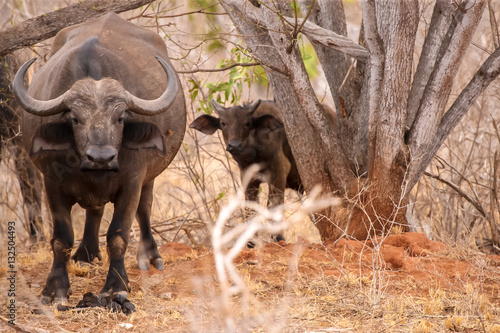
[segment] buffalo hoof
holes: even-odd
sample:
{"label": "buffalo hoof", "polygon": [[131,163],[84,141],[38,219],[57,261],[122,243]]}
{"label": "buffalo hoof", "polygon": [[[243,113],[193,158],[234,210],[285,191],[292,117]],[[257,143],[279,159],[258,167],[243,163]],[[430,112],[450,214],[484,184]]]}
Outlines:
{"label": "buffalo hoof", "polygon": [[49,281],[42,292],[41,299],[41,303],[45,305],[49,305],[55,303],[63,307],[65,306],[70,295],[72,295],[72,291],[68,283],[68,288],[58,288],[52,289],[52,287],[49,287]]}
{"label": "buffalo hoof", "polygon": [[[121,291],[111,294],[107,292],[102,292],[101,290],[101,294],[97,298],[97,304],[100,304],[101,307],[105,307],[113,312],[122,312],[128,315],[135,311],[135,306],[127,299],[127,295],[128,295],[126,291]],[[95,301],[95,296],[91,298]],[[89,293],[85,294],[88,296]],[[85,295],[84,298],[85,301]]]}
{"label": "buffalo hoof", "polygon": [[150,269],[150,264],[151,264],[158,270],[162,270],[164,269],[164,265],[162,259],[163,258],[153,258],[149,260],[144,258],[142,259],[138,259],[138,266],[140,270],[147,271]]}
{"label": "buffalo hoof", "polygon": [[285,239],[282,234],[278,234],[273,236],[273,240],[276,242],[285,241]]}
{"label": "buffalo hoof", "polygon": [[101,289],[100,294],[106,296],[112,295],[114,297],[118,295],[118,297],[127,297],[127,293],[131,291],[131,286],[129,282],[127,274],[125,269],[123,260],[117,259],[119,260],[111,260],[110,266],[104,287]]}
{"label": "buffalo hoof", "polygon": [[160,270],[160,271],[164,269],[164,267],[163,263],[162,258],[155,258],[151,260],[151,264],[158,270]]}
{"label": "buffalo hoof", "polygon": [[135,307],[127,298],[126,293],[120,292],[114,295],[109,295],[108,293],[97,295],[91,292],[87,292],[83,297],[83,299],[79,301],[76,307],[78,310],[78,312],[84,311],[85,309],[99,307],[106,308],[112,312],[122,312],[127,315],[128,315],[135,311]]}
{"label": "buffalo hoof", "polygon": [[127,298],[126,292],[119,292],[113,295],[109,295],[107,292],[98,296],[90,292],[85,294],[82,300],[78,304],[76,308],[103,307],[108,309],[112,312],[122,312],[127,315],[128,315],[136,311],[134,306]]}
{"label": "buffalo hoof", "polygon": [[96,257],[100,262],[102,259],[102,255],[98,247],[96,248],[89,247],[87,246],[82,242],[72,257],[72,258],[75,262],[79,262],[79,261],[83,262],[92,263]]}
{"label": "buffalo hoof", "polygon": [[137,260],[138,264],[140,270],[146,270],[146,271],[150,269],[149,265],[151,264],[158,270],[163,270],[164,268],[163,262],[160,254],[159,253],[155,242],[150,242],[147,246],[145,241],[139,245],[137,256]]}

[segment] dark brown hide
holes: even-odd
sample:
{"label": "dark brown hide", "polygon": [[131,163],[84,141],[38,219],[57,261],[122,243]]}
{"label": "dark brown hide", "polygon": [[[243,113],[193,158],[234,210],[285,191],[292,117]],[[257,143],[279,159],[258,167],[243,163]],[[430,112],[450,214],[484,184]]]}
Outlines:
{"label": "dark brown hide", "polygon": [[[77,203],[87,210],[83,241],[72,258],[82,261],[91,261],[95,258],[101,258],[98,237],[99,228],[105,203],[114,202],[114,213],[107,235],[107,242],[110,266],[102,293],[124,294],[130,290],[124,263],[124,256],[128,243],[131,224],[136,216],[141,229],[141,241],[137,257],[140,269],[149,269],[150,262],[160,269],[164,267],[151,232],[150,219],[154,179],[167,167],[177,153],[185,133],[185,103],[179,80],[173,72],[173,84],[167,85],[167,72],[171,66],[164,42],[157,34],[127,22],[115,14],[108,14],[97,19],[65,29],[57,34],[48,62],[36,73],[28,89],[28,97],[38,101],[60,100],[64,94],[63,103],[48,116],[39,116],[35,109],[23,114],[23,142],[35,164],[43,173],[48,200],[54,223],[52,245],[54,256],[53,266],[42,294],[44,301],[51,301],[54,297],[66,299],[69,289],[69,281],[66,267],[74,240],[71,218],[71,207]],[[176,80],[179,87],[175,95],[171,94],[173,105],[158,103],[150,115],[144,115],[143,101],[147,104],[157,99],[174,85]],[[165,60],[166,65],[160,65],[155,56]],[[19,98],[21,89],[17,86],[15,95]],[[20,105],[35,105],[26,103]]]}
{"label": "dark brown hide", "polygon": [[282,112],[274,101],[257,101],[251,104],[226,108],[212,101],[213,106],[219,117],[204,115],[198,118],[190,124],[190,127],[207,134],[213,134],[218,128],[222,131],[227,150],[238,164],[242,178],[251,165],[256,164],[260,165],[260,171],[250,182],[246,190],[246,199],[256,201],[258,195],[261,182],[269,182],[269,193],[268,206],[274,206],[284,203],[284,188],[290,188],[302,193],[302,185],[293,156],[290,149],[282,122]]}

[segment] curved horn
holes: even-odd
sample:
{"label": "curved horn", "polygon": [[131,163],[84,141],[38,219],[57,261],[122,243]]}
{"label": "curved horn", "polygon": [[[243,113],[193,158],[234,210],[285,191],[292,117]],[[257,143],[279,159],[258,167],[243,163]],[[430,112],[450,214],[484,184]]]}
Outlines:
{"label": "curved horn", "polygon": [[225,107],[217,102],[213,99],[211,99],[211,104],[215,112],[219,115],[225,111]]}
{"label": "curved horn", "polygon": [[259,106],[261,102],[261,100],[259,99],[255,101],[249,105],[249,109],[251,114],[252,114],[256,111]]}
{"label": "curved horn", "polygon": [[129,111],[143,115],[151,116],[160,114],[166,111],[172,104],[176,98],[179,87],[176,74],[169,64],[157,55],[156,58],[159,61],[167,75],[167,85],[166,89],[160,97],[154,100],[144,100],[133,95],[127,91],[129,101],[128,104]]}
{"label": "curved horn", "polygon": [[12,85],[14,94],[22,108],[28,112],[35,115],[44,117],[49,116],[63,112],[66,108],[64,101],[66,93],[54,99],[47,101],[43,101],[35,99],[29,95],[24,86],[24,77],[27,70],[37,58],[35,57],[26,62],[18,71],[15,76]]}

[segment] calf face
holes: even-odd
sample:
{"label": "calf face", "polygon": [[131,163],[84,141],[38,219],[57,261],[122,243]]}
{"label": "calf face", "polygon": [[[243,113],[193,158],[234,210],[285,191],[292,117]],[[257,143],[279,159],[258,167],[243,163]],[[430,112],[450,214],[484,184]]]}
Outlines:
{"label": "calf face", "polygon": [[235,106],[226,108],[212,99],[211,103],[219,118],[208,115],[202,115],[190,124],[190,128],[193,128],[205,134],[214,134],[218,128],[222,131],[224,140],[226,144],[226,150],[235,157],[247,152],[249,148],[254,150],[255,136],[273,131],[283,127],[282,123],[272,115],[264,115],[254,118],[254,114],[260,104],[260,99],[252,103],[241,106]]}

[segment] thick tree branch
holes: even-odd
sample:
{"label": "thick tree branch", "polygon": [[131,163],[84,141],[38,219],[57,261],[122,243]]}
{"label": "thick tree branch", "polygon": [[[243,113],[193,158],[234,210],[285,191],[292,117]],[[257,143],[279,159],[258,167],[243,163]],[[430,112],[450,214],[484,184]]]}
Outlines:
{"label": "thick tree branch", "polygon": [[[296,21],[299,25],[303,24],[302,33],[313,43],[318,43],[346,54],[361,60],[366,60],[369,56],[368,51],[363,47],[355,43],[346,37],[335,33],[331,30],[325,29],[309,21],[304,22],[303,18]],[[251,5],[246,1],[224,0],[220,2],[223,4],[231,5],[244,15],[244,20],[252,23],[262,28],[267,29],[265,20],[264,22],[262,12],[265,6],[258,8]],[[291,33],[293,30],[295,19],[284,15],[283,18],[290,28]]]}
{"label": "thick tree branch", "polygon": [[373,0],[362,0],[362,17],[365,29],[365,41],[371,55],[367,67],[367,75],[364,87],[368,90],[363,93],[366,97],[364,107],[368,116],[369,121],[368,125],[369,129],[368,154],[368,178],[374,169],[374,158],[377,133],[377,122],[380,116],[381,100],[384,75],[385,57],[383,47],[383,43],[378,32],[375,1]]}
{"label": "thick tree branch", "polygon": [[332,164],[328,165],[329,174],[333,182],[337,188],[347,188],[349,183],[353,181],[353,176],[350,170],[349,163],[340,147],[336,133],[332,127],[327,115],[317,99],[311,84],[300,53],[297,47],[293,48],[288,52],[286,44],[290,42],[282,38],[283,34],[280,30],[281,26],[274,12],[266,8],[264,11],[264,15],[271,39],[277,53],[281,58],[283,63],[288,69],[290,81],[300,104],[302,111],[306,116],[307,120],[311,125],[321,141],[321,146],[325,148],[323,154],[329,160],[335,159],[335,168],[330,167]]}
{"label": "thick tree branch", "polygon": [[[298,24],[303,24],[302,33],[312,42],[321,44],[325,46],[344,53],[357,59],[365,61],[369,58],[369,52],[365,48],[355,43],[347,37],[337,34],[330,30],[321,27],[309,21],[303,22],[303,19],[298,19]],[[285,18],[290,25],[292,18],[285,17]]]}
{"label": "thick tree branch", "polygon": [[421,160],[418,160],[418,168],[415,168],[410,179],[410,189],[414,186],[418,180],[422,175],[439,148],[443,143],[450,133],[463,117],[479,96],[487,87],[490,83],[500,75],[500,48],[497,48],[488,58],[479,69],[465,88],[458,97],[450,108],[443,117],[437,131],[436,135],[426,151],[421,156]]}
{"label": "thick tree branch", "polygon": [[376,116],[376,138],[373,168],[369,170],[369,176],[384,186],[396,177],[396,169],[404,173],[406,168],[405,162],[406,148],[404,143],[405,123],[407,112],[407,103],[411,86],[412,58],[407,55],[413,54],[418,23],[418,0],[380,1],[376,4],[377,24],[382,43],[385,61],[383,72],[383,79],[380,92],[380,114]]}
{"label": "thick tree branch", "polygon": [[153,2],[155,0],[109,0],[105,1],[99,0],[89,0],[87,1],[81,1],[76,4],[27,20],[18,25],[6,30],[0,32],[0,56],[22,48],[31,46],[39,42],[52,37],[63,28],[87,21],[91,19],[96,18],[109,12],[114,12],[118,13],[134,9]]}
{"label": "thick tree branch", "polygon": [[468,47],[483,13],[485,5],[484,1],[469,0],[463,7],[468,9],[463,14],[456,24],[456,27],[450,27],[451,30],[447,35],[441,46],[442,55],[438,61],[425,90],[413,125],[409,133],[408,143],[411,150],[413,163],[412,167],[422,168],[423,156],[428,154],[431,142],[435,142],[436,135],[440,135],[438,128],[442,115],[448,101],[455,77]]}
{"label": "thick tree branch", "polygon": [[[318,43],[312,43],[324,72],[337,112],[337,136],[343,139],[338,141],[350,162],[351,169],[362,175],[366,170],[367,135],[368,119],[361,111],[361,89],[364,78],[360,74],[358,68],[352,62],[352,58],[345,54]],[[310,21],[324,28],[340,35],[347,36],[347,26],[342,0],[331,0],[329,1],[316,1],[312,13],[309,18]],[[310,8],[312,0],[301,0],[301,8]]]}
{"label": "thick tree branch", "polygon": [[424,91],[427,84],[438,59],[441,44],[453,18],[454,8],[449,0],[437,0],[433,12],[428,32],[426,36],[414,78],[408,102],[408,112],[406,125],[409,130],[412,125],[421,102]]}

